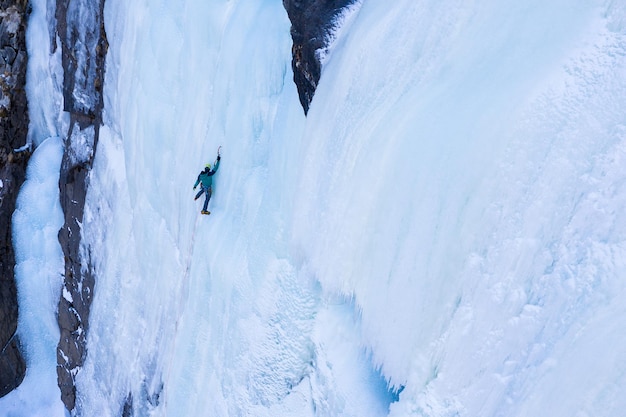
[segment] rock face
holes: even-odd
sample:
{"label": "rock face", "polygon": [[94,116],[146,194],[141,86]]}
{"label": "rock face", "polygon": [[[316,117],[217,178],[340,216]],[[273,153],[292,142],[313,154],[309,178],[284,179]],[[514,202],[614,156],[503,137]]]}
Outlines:
{"label": "rock face", "polygon": [[16,334],[18,313],[17,294],[14,273],[15,260],[12,241],[12,227],[11,220],[18,192],[25,178],[26,165],[30,156],[30,150],[15,151],[25,147],[29,122],[26,95],[24,89],[27,59],[25,40],[25,34],[27,18],[27,1],[0,0],[0,397],[5,395],[19,385],[24,377],[26,366],[20,351],[20,344]]}
{"label": "rock face", "polygon": [[329,35],[334,28],[334,20],[344,7],[353,3],[356,0],[283,0],[283,4],[292,23],[291,34],[293,40],[292,53],[292,67],[294,75],[294,81],[298,89],[300,101],[306,115],[321,76],[321,65],[317,51],[327,46]]}
{"label": "rock face", "polygon": [[95,277],[88,248],[81,248],[81,225],[90,172],[96,149],[103,108],[102,83],[104,72],[105,57],[108,45],[104,28],[103,14],[104,0],[58,0],[56,12],[57,34],[61,42],[64,77],[64,110],[70,113],[70,125],[66,137],[59,182],[61,203],[66,221],[59,233],[59,240],[65,256],[65,274],[63,295],[59,300],[58,319],[61,335],[57,351],[57,371],[62,400],[69,411],[76,407],[75,378],[85,360],[89,313],[93,296]]}

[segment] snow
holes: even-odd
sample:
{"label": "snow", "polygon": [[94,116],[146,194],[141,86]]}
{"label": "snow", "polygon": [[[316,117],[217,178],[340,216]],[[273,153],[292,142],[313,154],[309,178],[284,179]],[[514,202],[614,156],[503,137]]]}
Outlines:
{"label": "snow", "polygon": [[324,47],[317,50],[316,53],[322,67],[325,67],[326,63],[329,61],[335,46],[339,41],[343,33],[349,32],[352,23],[358,14],[358,12],[362,4],[362,0],[358,0],[348,5],[339,11],[330,24],[330,29]]}
{"label": "snow", "polygon": [[70,303],[74,302],[73,301],[73,298],[71,294],[66,288],[65,285],[62,290],[62,294],[64,299],[65,299]]}
{"label": "snow", "polygon": [[30,143],[26,143],[26,144],[18,148],[14,149],[13,150],[14,153],[20,153],[28,150],[30,151],[32,147]]}
{"label": "snow", "polygon": [[[474,1],[364,2],[348,16],[333,45],[307,119],[300,108],[290,68],[289,22],[280,2],[182,1],[176,3],[108,0],[104,11],[109,42],[105,86],[105,121],[98,144],[82,228],[85,250],[91,252],[97,276],[88,337],[88,357],[76,377],[80,415],[118,416],[131,398],[135,415],[367,416],[615,416],[624,409],[625,336],[626,184],[626,9],[622,4],[576,0],[530,1],[515,5],[489,0]],[[208,217],[199,215],[201,201],[194,201],[192,186],[203,165],[214,160],[218,145],[224,146]],[[15,221],[18,249],[30,245],[29,232]],[[41,361],[42,372],[54,373],[54,363]],[[43,224],[41,215],[30,214],[36,224]]]}
{"label": "snow", "polygon": [[72,129],[68,147],[70,147],[69,154],[71,155],[70,162],[73,166],[75,166],[89,162],[93,154],[94,141],[95,135],[95,128],[91,126],[81,130],[79,123],[75,122]]}

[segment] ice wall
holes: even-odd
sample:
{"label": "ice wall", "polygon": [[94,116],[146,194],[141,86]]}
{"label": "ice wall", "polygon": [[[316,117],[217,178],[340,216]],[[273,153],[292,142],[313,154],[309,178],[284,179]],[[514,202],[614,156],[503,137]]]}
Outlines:
{"label": "ice wall", "polygon": [[[313,353],[310,339],[316,302],[314,282],[299,278],[297,271],[288,259],[288,249],[281,232],[288,218],[292,188],[285,188],[285,174],[294,170],[289,150],[297,143],[298,129],[304,121],[289,71],[289,23],[280,3],[243,4],[215,1],[172,4],[108,2],[105,10],[110,44],[105,93],[105,120],[85,212],[85,241],[99,257],[93,261],[98,278],[93,306],[88,358],[76,381],[80,393],[76,408],[83,414],[118,415],[124,411],[145,414],[171,415],[234,414],[275,415],[282,400],[308,374]],[[216,181],[210,217],[201,217],[191,188],[201,167],[213,160],[218,145],[224,145],[224,157]],[[293,410],[299,414],[310,397],[310,388]]]}
{"label": "ice wall", "polygon": [[[625,407],[621,396],[625,355],[606,346],[622,346],[623,309],[624,209],[625,91],[624,6],[583,1],[528,2],[514,6],[488,1],[367,2],[352,16],[349,31],[339,31],[306,120],[291,82],[289,22],[280,2],[194,1],[164,2],[111,0],[106,3],[105,20],[110,47],[107,57],[104,120],[82,227],[84,244],[89,246],[97,279],[85,366],[77,372],[77,412],[86,415],[160,415],[353,416],[540,415],[571,416],[578,412],[609,417]],[[199,170],[214,159],[218,144],[225,148],[208,217],[201,215],[191,187]],[[395,397],[385,382],[402,391]]]}
{"label": "ice wall", "polygon": [[350,31],[324,70],[307,122],[293,226],[295,248],[308,261],[325,290],[353,296],[362,316],[362,340],[393,385],[406,386],[390,415],[560,415],[613,415],[625,406],[616,386],[622,386],[626,357],[612,348],[625,342],[616,329],[624,325],[621,303],[624,293],[624,175],[619,168],[625,151],[624,6],[585,2],[526,2],[517,6],[495,2],[406,2],[389,7],[382,2],[365,2]]}

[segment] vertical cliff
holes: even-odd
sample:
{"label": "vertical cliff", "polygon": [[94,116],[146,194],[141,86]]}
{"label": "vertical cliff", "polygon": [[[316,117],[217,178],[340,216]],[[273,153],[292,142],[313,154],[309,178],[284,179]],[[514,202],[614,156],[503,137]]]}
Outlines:
{"label": "vertical cliff", "polygon": [[30,153],[26,146],[29,119],[25,89],[27,56],[26,52],[25,35],[28,11],[26,0],[0,0],[0,396],[6,395],[20,384],[24,377],[26,366],[21,354],[19,341],[16,335],[18,314],[17,295],[14,273],[15,259],[12,241],[12,227],[11,220],[18,192],[25,178],[25,172]]}
{"label": "vertical cliff", "polygon": [[57,370],[62,399],[68,410],[74,409],[76,401],[75,378],[85,360],[89,314],[93,295],[95,280],[88,253],[81,249],[81,228],[85,198],[89,182],[89,175],[96,149],[103,105],[102,89],[105,57],[108,45],[104,28],[103,14],[104,0],[58,0],[56,9],[57,33],[61,42],[64,77],[63,93],[64,99],[64,110],[70,114],[69,130],[65,137],[65,147],[59,182],[61,203],[66,222],[58,234],[65,258],[64,296],[59,299],[58,318],[61,335],[57,351],[58,366]]}

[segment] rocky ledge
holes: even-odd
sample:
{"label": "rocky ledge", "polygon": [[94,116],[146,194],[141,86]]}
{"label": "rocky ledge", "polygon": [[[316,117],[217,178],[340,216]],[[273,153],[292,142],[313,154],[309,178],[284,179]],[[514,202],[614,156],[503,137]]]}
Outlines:
{"label": "rocky ledge", "polygon": [[24,378],[26,366],[20,350],[19,340],[16,335],[18,314],[17,294],[14,276],[15,259],[12,241],[12,215],[14,211],[18,192],[25,178],[26,165],[30,156],[30,150],[26,148],[27,134],[29,121],[26,95],[24,90],[27,59],[25,40],[26,25],[28,12],[26,0],[0,0],[0,397],[5,395],[18,386]]}

